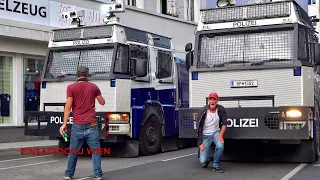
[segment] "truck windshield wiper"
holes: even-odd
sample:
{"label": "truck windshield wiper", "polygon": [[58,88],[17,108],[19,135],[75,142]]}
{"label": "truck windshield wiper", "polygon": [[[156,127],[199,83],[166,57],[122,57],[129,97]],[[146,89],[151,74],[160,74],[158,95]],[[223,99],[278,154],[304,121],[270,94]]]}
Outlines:
{"label": "truck windshield wiper", "polygon": [[110,72],[102,71],[103,72],[96,71],[98,72],[94,72],[90,73],[90,76],[95,75],[102,74],[106,74]]}
{"label": "truck windshield wiper", "polygon": [[57,76],[57,78],[61,78],[71,76],[76,76],[76,74],[66,73],[68,74],[65,74]]}
{"label": "truck windshield wiper", "polygon": [[252,63],[252,61],[244,61],[234,60],[232,61],[226,62],[219,64],[214,65],[214,67],[222,67],[227,64],[240,64],[244,63],[242,64],[247,63]]}
{"label": "truck windshield wiper", "polygon": [[260,65],[261,65],[267,62],[279,62],[292,61],[292,59],[283,59],[277,58],[273,58],[271,59],[265,60],[257,62],[251,64],[251,66]]}

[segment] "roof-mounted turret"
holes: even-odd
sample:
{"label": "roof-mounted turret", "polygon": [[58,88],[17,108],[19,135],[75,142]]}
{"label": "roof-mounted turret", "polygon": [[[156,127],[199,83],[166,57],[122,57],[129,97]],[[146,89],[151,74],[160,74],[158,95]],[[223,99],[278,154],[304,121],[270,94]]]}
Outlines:
{"label": "roof-mounted turret", "polygon": [[115,14],[116,13],[121,13],[125,12],[125,9],[124,0],[111,0],[111,3],[105,4],[101,6],[101,11],[107,13],[107,15],[103,20],[103,22],[107,24],[111,22],[120,22],[119,16],[118,18]]}
{"label": "roof-mounted turret", "polygon": [[[97,0],[104,3],[106,3],[101,6],[101,11],[105,13],[106,13],[106,16],[103,20],[104,23],[107,24],[111,22],[120,22],[120,19],[114,15],[116,14],[114,13],[121,13],[125,12],[125,9],[124,0],[109,0],[107,3],[103,1]],[[85,24],[82,20],[81,17],[85,17],[85,11],[83,10],[75,10],[71,11],[62,13],[62,18],[65,19],[72,19],[71,26],[72,27],[76,27],[85,26]]]}

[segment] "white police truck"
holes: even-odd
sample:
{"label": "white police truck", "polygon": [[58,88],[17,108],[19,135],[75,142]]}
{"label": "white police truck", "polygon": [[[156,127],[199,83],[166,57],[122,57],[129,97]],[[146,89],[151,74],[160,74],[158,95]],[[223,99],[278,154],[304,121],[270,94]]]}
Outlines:
{"label": "white police truck", "polygon": [[[68,147],[69,143],[63,141],[59,129],[63,121],[63,114],[66,97],[66,87],[77,80],[76,73],[78,66],[85,66],[89,68],[89,81],[97,84],[106,100],[105,107],[96,103],[97,119],[100,130],[100,138],[102,147],[110,148],[111,155],[129,157],[155,154],[161,151],[175,150],[189,143],[178,140],[179,131],[178,110],[183,107],[188,107],[188,73],[185,66],[185,62],[175,57],[171,38],[132,27],[120,23],[118,18],[112,13],[105,20],[106,24],[95,26],[84,26],[79,17],[84,13],[80,10],[62,14],[66,18],[72,18],[74,27],[53,30],[52,37],[49,43],[47,55],[41,79],[40,112],[25,111],[25,134],[33,136],[46,136],[59,139],[59,147]],[[109,12],[124,12],[124,7],[122,3],[108,5],[115,10]],[[70,130],[72,123],[72,112],[68,122],[68,134],[70,137]]]}
{"label": "white police truck", "polygon": [[319,156],[319,100],[320,95],[319,86],[319,72],[320,59],[318,39],[314,26],[314,20],[310,19],[307,14],[295,1],[287,0],[261,3],[254,3],[238,6],[232,5],[231,1],[218,1],[218,7],[211,9],[202,9],[196,33],[194,49],[191,43],[185,45],[185,49],[187,53],[186,58],[189,75],[190,108],[180,109],[180,138],[196,138],[198,129],[199,109],[207,104],[207,95],[214,90],[221,96],[219,103],[225,107],[228,115],[228,123],[225,135],[225,150],[224,159],[241,160],[276,161],[309,162],[316,162]]}

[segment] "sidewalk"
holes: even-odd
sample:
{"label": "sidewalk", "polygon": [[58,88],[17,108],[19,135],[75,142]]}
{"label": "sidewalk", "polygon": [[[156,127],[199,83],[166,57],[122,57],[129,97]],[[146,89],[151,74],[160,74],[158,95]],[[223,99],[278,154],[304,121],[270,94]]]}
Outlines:
{"label": "sidewalk", "polygon": [[20,148],[32,148],[37,147],[41,148],[46,147],[57,147],[58,145],[58,140],[41,140],[37,141],[28,141],[18,142],[4,143],[0,143],[0,152],[7,151],[20,150]]}

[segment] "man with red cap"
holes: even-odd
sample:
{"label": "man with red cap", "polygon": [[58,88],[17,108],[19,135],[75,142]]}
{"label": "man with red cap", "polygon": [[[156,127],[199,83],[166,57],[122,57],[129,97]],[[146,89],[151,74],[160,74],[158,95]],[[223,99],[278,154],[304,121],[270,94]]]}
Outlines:
{"label": "man with red cap", "polygon": [[213,142],[215,145],[213,168],[215,172],[223,172],[220,166],[220,160],[223,154],[224,150],[224,141],[223,136],[225,132],[227,123],[227,115],[224,107],[218,104],[219,98],[218,94],[214,92],[209,94],[208,101],[209,104],[202,108],[199,114],[199,118],[198,120],[199,124],[198,131],[198,145],[200,149],[200,156],[199,161],[203,164],[202,167],[205,168],[209,165],[210,161],[210,149]]}

